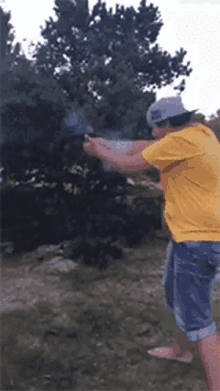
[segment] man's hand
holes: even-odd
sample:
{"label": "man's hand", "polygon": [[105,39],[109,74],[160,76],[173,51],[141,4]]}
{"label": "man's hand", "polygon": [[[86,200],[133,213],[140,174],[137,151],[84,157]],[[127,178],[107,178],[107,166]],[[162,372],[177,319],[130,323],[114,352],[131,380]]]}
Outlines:
{"label": "man's hand", "polygon": [[98,157],[98,151],[97,146],[99,142],[100,141],[96,138],[92,138],[88,136],[86,136],[85,141],[83,145],[83,148],[86,153],[91,156],[95,156]]}
{"label": "man's hand", "polygon": [[96,148],[95,146],[95,142],[93,141],[96,141],[88,136],[86,136],[85,141],[83,144],[83,148],[86,153],[91,156],[96,156],[97,154]]}
{"label": "man's hand", "polygon": [[101,138],[92,138],[87,135],[86,136],[85,141],[83,145],[83,148],[86,153],[91,156],[95,156],[99,158],[99,146],[107,148],[105,149],[107,150],[111,150],[111,148],[106,146],[105,141],[105,139]]}

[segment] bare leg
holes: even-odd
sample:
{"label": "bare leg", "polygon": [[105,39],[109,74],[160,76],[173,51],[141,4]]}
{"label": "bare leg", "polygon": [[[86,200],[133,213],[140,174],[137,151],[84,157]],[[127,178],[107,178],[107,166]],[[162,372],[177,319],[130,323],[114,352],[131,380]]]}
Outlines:
{"label": "bare leg", "polygon": [[186,334],[183,332],[179,331],[175,333],[176,344],[180,349],[179,353],[177,353],[176,357],[181,357],[185,352],[190,351],[191,351],[192,347],[193,347],[191,342],[187,339]]}
{"label": "bare leg", "polygon": [[220,336],[217,332],[214,336],[210,337],[198,342],[198,350],[204,367],[206,372],[209,387],[209,391],[220,391]]}

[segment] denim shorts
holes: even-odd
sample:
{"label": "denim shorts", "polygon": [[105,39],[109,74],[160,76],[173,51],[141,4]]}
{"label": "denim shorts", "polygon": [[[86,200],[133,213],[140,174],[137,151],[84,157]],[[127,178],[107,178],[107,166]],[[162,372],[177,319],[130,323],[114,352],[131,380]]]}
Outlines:
{"label": "denim shorts", "polygon": [[173,315],[178,330],[185,332],[188,340],[193,341],[197,341],[202,340],[213,335],[217,332],[217,328],[212,319],[212,300],[214,292],[215,277],[220,261],[220,241],[181,242],[177,243],[171,238],[166,251],[167,266],[162,281],[165,293],[166,311]]}

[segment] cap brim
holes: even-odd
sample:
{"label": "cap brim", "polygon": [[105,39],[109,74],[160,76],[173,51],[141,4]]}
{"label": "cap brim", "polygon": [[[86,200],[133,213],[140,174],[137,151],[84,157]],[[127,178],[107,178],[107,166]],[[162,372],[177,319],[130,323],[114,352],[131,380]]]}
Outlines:
{"label": "cap brim", "polygon": [[155,121],[155,125],[158,125],[163,124],[163,123],[172,119],[173,121],[178,120],[182,120],[180,119],[184,120],[184,117],[186,120],[197,111],[199,110],[197,108],[196,110],[190,111],[186,111],[186,112],[175,116],[169,117],[168,117],[162,121],[156,122]]}
{"label": "cap brim", "polygon": [[193,114],[197,111],[199,110],[197,109],[192,111],[187,111],[184,113],[174,116],[167,118],[167,120],[172,119],[178,119],[188,115],[192,115]]}

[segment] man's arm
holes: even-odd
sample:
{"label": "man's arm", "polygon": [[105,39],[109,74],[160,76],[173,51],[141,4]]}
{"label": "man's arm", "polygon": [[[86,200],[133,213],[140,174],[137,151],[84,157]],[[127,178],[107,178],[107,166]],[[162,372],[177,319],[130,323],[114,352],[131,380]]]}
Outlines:
{"label": "man's arm", "polygon": [[132,143],[132,145],[126,153],[127,156],[133,156],[133,155],[141,152],[146,148],[158,141],[159,141],[159,139],[157,140],[134,140]]}
{"label": "man's arm", "polygon": [[131,173],[141,171],[150,167],[151,166],[150,164],[146,162],[144,163],[143,157],[141,152],[135,154],[131,156],[128,156],[127,152],[116,152],[108,149],[99,144],[100,145],[96,145],[97,157],[105,161],[113,167],[118,171],[124,173]]}

